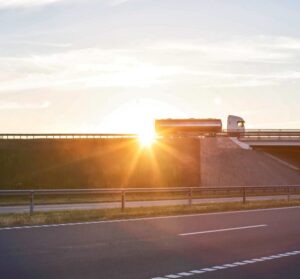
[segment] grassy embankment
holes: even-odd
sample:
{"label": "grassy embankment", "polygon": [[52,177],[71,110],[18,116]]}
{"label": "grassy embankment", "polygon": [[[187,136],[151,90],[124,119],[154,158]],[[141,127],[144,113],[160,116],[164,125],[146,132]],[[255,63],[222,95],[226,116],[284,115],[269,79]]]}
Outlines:
{"label": "grassy embankment", "polygon": [[[151,187],[192,187],[201,185],[200,168],[200,145],[197,139],[161,139],[150,149],[141,149],[138,142],[132,139],[66,139],[60,140],[56,139],[42,140],[0,140],[0,189],[71,189],[136,187],[134,188]],[[120,194],[106,194],[105,195],[39,196],[35,196],[35,203],[40,204],[80,203],[109,202],[120,201]],[[187,193],[148,193],[144,194],[126,194],[126,199],[130,201],[141,201],[157,199],[183,199],[187,197]],[[225,197],[241,196],[241,193],[235,192],[211,193],[202,191],[193,193],[194,198]],[[30,197],[14,197],[0,196],[0,205],[7,205],[28,204]],[[291,155],[300,161],[299,152],[283,149],[282,153]],[[256,193],[261,195],[286,194],[283,192],[277,192],[267,191]]]}
{"label": "grassy embankment", "polygon": [[118,209],[85,210],[62,211],[52,212],[40,212],[34,213],[31,217],[28,213],[16,214],[0,214],[0,227],[20,226],[31,225],[54,224],[76,222],[98,221],[105,220],[109,220],[146,217],[178,215],[215,212],[241,210],[245,210],[280,207],[300,206],[300,200],[295,200],[287,201],[283,200],[281,201],[267,201],[247,202],[245,205],[239,202],[227,203],[205,204],[189,206],[168,206],[156,207],[134,208],[128,208],[123,212]]}
{"label": "grassy embankment", "polygon": [[142,148],[137,140],[133,139],[64,139],[30,140],[0,140],[0,189],[71,189],[104,188],[174,187],[184,187],[198,186],[200,182],[200,144],[198,139],[160,139],[150,148]]}
{"label": "grassy embankment", "polygon": [[[160,139],[150,148],[141,148],[138,141],[133,139],[44,139],[42,140],[0,140],[0,190],[39,189],[76,189],[99,188],[103,189],[114,188],[132,188],[183,187],[200,186],[200,157],[200,145],[198,140],[192,139]],[[35,196],[35,203],[40,204],[104,202],[120,201],[120,194],[104,194],[103,195],[39,196]],[[146,193],[147,194],[131,194],[127,196],[127,200],[149,200],[159,198],[183,198],[186,194],[178,195],[163,194],[159,195]],[[20,197],[0,196],[0,205],[28,204],[29,197]]]}

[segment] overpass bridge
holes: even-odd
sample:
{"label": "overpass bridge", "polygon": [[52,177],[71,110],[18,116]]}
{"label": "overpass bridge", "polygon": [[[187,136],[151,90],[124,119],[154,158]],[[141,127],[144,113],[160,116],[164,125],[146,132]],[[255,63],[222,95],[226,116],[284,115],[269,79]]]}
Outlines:
{"label": "overpass bridge", "polygon": [[[199,186],[222,186],[259,185],[263,186],[270,185],[298,185],[300,181],[300,148],[291,146],[300,146],[300,130],[248,130],[233,138],[228,131],[224,130],[215,136],[203,135],[185,136],[174,136],[168,137],[167,143],[171,145],[173,149],[178,151],[184,163],[181,171],[184,183],[188,181],[200,181]],[[100,182],[107,181],[118,184],[118,180],[113,180],[121,170],[125,170],[131,157],[130,148],[136,148],[135,144],[119,153],[119,149],[112,153],[105,151],[106,143],[116,144],[120,141],[130,142],[139,137],[135,134],[85,134],[81,133],[71,134],[56,134],[0,134],[0,144],[3,166],[8,166],[6,158],[12,162],[16,161],[14,174],[23,169],[18,162],[26,161],[30,158],[34,158],[32,164],[26,169],[22,175],[33,174],[41,168],[37,163],[47,161],[45,171],[48,177],[52,177],[56,179],[56,175],[71,170],[72,175],[73,170],[82,171],[87,173],[93,177],[93,181],[99,180]],[[173,169],[172,165],[173,159],[169,158],[170,166],[164,173],[171,174]],[[189,148],[189,138],[198,139],[199,145],[195,140],[193,147]],[[155,149],[160,156],[164,156],[160,148]],[[109,170],[102,173],[98,170],[102,168]],[[92,158],[97,161],[90,161],[85,158]],[[52,165],[66,167],[52,168]],[[26,152],[20,152],[25,146]],[[44,175],[40,175],[39,179],[43,179]],[[87,179],[82,175],[79,179]],[[49,152],[55,157],[49,157]],[[92,152],[96,156],[89,156]],[[118,161],[118,168],[114,167]],[[33,157],[36,152],[39,156]],[[63,156],[54,154],[65,154]],[[283,149],[278,146],[285,146]],[[51,167],[49,172],[48,165]],[[174,137],[174,143],[171,142]],[[280,160],[275,159],[277,156]],[[14,158],[22,158],[17,160]]]}
{"label": "overpass bridge", "polygon": [[0,140],[30,140],[51,139],[103,139],[124,138],[138,138],[137,134],[133,134],[113,133],[0,133]]}
{"label": "overpass bridge", "polygon": [[300,140],[272,140],[246,140],[242,139],[241,142],[246,144],[250,146],[251,147],[300,147]]}
{"label": "overpass bridge", "polygon": [[280,129],[274,130],[276,129],[270,130],[265,129],[263,130],[247,130],[243,133],[240,134],[239,140],[242,142],[247,144],[252,147],[275,146],[296,146],[294,147],[300,146],[300,130],[295,130]]}
{"label": "overpass bridge", "polygon": [[[238,133],[238,137],[239,141],[253,147],[258,146],[300,146],[300,129],[263,129],[257,130],[247,130],[243,132]],[[110,133],[0,133],[0,140],[41,140],[46,139],[48,140],[65,139],[116,139],[120,138],[127,139],[125,138],[132,139],[138,138],[138,134]],[[167,136],[171,138],[182,137],[197,138],[210,137],[212,136],[206,133],[195,135],[191,135]],[[215,134],[216,137],[230,137],[232,133],[230,133],[226,130],[221,131],[223,132]]]}

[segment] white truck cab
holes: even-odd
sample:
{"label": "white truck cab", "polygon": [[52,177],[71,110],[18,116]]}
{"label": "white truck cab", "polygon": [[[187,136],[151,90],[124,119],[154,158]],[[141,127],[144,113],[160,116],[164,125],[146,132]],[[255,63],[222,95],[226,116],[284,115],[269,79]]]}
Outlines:
{"label": "white truck cab", "polygon": [[227,119],[227,131],[230,136],[240,136],[240,132],[241,133],[245,132],[245,123],[244,119],[238,116],[230,115],[229,115]]}

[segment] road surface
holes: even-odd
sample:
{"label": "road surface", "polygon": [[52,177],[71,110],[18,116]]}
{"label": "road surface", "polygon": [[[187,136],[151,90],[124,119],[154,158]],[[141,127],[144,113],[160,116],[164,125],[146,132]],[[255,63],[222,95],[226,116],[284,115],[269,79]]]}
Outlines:
{"label": "road surface", "polygon": [[151,279],[189,278],[193,279],[214,278],[300,278],[300,206],[295,208],[256,210],[252,211],[217,213],[117,221],[84,223],[0,229],[0,262],[1,278],[58,278]]}

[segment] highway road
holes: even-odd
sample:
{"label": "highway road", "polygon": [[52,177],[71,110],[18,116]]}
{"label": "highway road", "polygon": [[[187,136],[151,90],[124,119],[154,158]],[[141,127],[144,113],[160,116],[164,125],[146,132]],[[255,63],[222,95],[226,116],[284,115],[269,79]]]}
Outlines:
{"label": "highway road", "polygon": [[[45,204],[35,205],[34,210],[41,212],[57,211],[66,210],[87,210],[100,209],[117,208],[121,208],[121,202],[105,202],[101,203],[88,203],[66,204]],[[140,207],[163,206],[186,205],[190,204],[189,203],[188,199],[180,199],[176,200],[164,200],[142,201],[126,201],[126,207]],[[193,199],[192,204],[215,203],[221,202],[223,203],[230,202],[238,202],[242,201],[242,197],[226,197],[222,198],[209,198]],[[29,212],[29,204],[27,205],[5,206],[0,206],[0,214],[13,213],[24,213]],[[257,196],[247,197],[247,201],[282,200],[286,200],[288,195],[277,195],[275,196]],[[292,195],[290,199],[299,199],[300,195]]]}
{"label": "highway road", "polygon": [[0,262],[1,278],[56,278],[153,279],[188,278],[194,279],[211,278],[300,278],[300,207],[260,210],[236,212],[201,214],[185,216],[162,217],[115,221],[98,222],[0,229]]}

